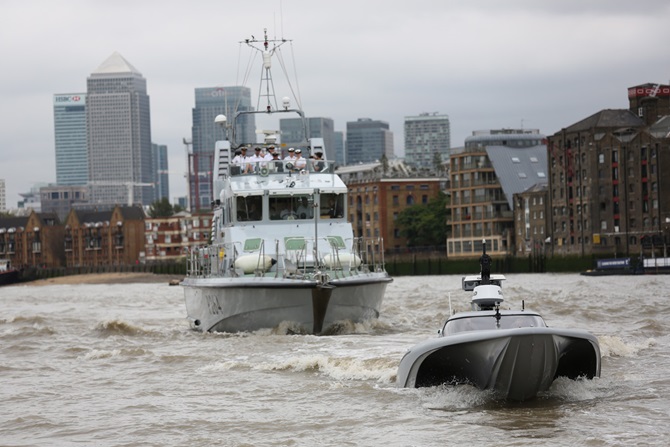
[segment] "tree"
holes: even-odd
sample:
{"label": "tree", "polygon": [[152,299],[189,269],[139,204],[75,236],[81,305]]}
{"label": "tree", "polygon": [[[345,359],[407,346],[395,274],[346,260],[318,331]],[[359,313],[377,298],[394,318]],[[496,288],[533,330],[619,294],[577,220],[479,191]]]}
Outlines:
{"label": "tree", "polygon": [[149,214],[150,218],[168,217],[172,216],[175,212],[175,210],[167,198],[163,197],[163,198],[159,200],[154,202],[150,205]]}
{"label": "tree", "polygon": [[436,151],[433,156],[433,164],[435,171],[439,174],[441,174],[444,170],[443,162],[442,159],[441,155],[439,151]]}
{"label": "tree", "polygon": [[444,245],[446,241],[448,228],[446,224],[447,218],[447,210],[448,198],[446,194],[440,192],[438,197],[430,201],[426,204],[417,204],[407,208],[399,214],[396,222],[400,229],[401,235],[407,238],[409,247]]}

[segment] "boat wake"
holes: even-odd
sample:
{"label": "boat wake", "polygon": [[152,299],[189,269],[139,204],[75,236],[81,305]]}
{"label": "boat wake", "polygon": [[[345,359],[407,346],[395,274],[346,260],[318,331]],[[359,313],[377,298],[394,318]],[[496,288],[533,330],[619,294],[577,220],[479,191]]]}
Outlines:
{"label": "boat wake", "polygon": [[545,407],[555,405],[562,405],[566,403],[583,402],[605,398],[611,394],[613,385],[606,380],[601,379],[575,380],[563,377],[558,377],[549,389],[538,393],[534,399],[518,402],[512,402],[506,399],[493,389],[481,390],[472,385],[464,384],[456,386],[445,384],[427,388],[403,389],[398,391],[405,393],[414,393],[418,395],[425,409],[440,411],[464,411],[489,407],[502,407],[506,408],[515,407]]}
{"label": "boat wake", "polygon": [[123,359],[133,357],[142,357],[153,353],[141,348],[126,348],[122,349],[114,349],[110,350],[98,349],[93,349],[77,357],[78,360],[84,360],[88,361],[95,360],[103,360],[115,358]]}
{"label": "boat wake", "polygon": [[106,321],[100,322],[95,326],[95,331],[101,335],[105,336],[124,335],[132,335],[132,336],[149,334],[152,331],[148,331],[142,328],[120,320],[110,320]]}
{"label": "boat wake", "polygon": [[656,340],[652,338],[643,339],[636,342],[626,342],[617,336],[600,336],[598,337],[600,344],[602,357],[632,357],[638,354],[640,351],[651,348],[657,344]]}
{"label": "boat wake", "polygon": [[[366,320],[359,322],[354,322],[350,320],[342,320],[332,324],[325,328],[319,335],[324,336],[361,334],[368,334],[374,332],[376,328],[383,325],[376,320]],[[298,323],[289,321],[284,321],[274,328],[260,329],[252,333],[261,336],[276,335],[312,335],[311,329],[306,328]]]}
{"label": "boat wake", "polygon": [[281,371],[318,374],[339,381],[374,381],[378,383],[390,384],[395,381],[396,367],[396,360],[387,358],[373,358],[363,359],[348,357],[332,357],[321,354],[314,354],[310,355],[283,357],[260,363],[255,363],[247,359],[230,360],[222,362],[218,362],[202,367],[201,370],[207,372],[216,372],[232,370]]}

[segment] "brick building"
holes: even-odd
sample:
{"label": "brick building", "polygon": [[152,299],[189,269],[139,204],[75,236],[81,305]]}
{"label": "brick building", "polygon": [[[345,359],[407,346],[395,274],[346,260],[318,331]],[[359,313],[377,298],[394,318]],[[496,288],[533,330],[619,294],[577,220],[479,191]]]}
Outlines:
{"label": "brick building", "polygon": [[[398,215],[408,207],[418,204],[425,204],[437,197],[445,187],[446,179],[439,177],[415,177],[403,163],[394,161],[385,168],[383,163],[378,162],[340,167],[336,171],[348,188],[348,219],[352,224],[355,237],[366,237],[383,238],[385,252],[402,253],[408,249],[407,239],[401,236],[401,229],[394,224]],[[435,241],[436,246],[444,245],[445,241]]]}
{"label": "brick building", "polygon": [[66,267],[122,265],[129,265],[137,263],[144,255],[144,239],[145,217],[143,209],[139,207],[116,206],[112,209],[103,211],[75,209],[71,210],[65,222],[64,235],[60,240],[64,246]]}
{"label": "brick building", "polygon": [[12,217],[0,217],[0,258],[9,259],[14,267],[19,269],[31,266],[49,268],[62,266],[64,255],[62,242],[63,238],[63,227],[55,213],[39,213],[32,211],[28,216]]}
{"label": "brick building", "polygon": [[670,85],[643,84],[628,89],[629,109],[602,110],[552,135],[548,140],[548,153],[550,161],[549,202],[551,215],[551,254],[558,255],[576,254],[585,255],[630,256],[653,250],[655,256],[663,255],[670,222],[670,180],[661,177],[661,172],[670,172]]}
{"label": "brick building", "polygon": [[547,195],[548,187],[547,183],[539,183],[524,191],[513,195],[514,206],[515,250],[514,254],[518,256],[541,255],[545,254],[545,244],[551,241],[549,229],[549,208],[547,200]]}
{"label": "brick building", "polygon": [[146,262],[179,260],[185,256],[190,248],[206,244],[210,238],[212,218],[211,213],[193,215],[186,212],[181,212],[169,217],[153,218],[146,218]]}
{"label": "brick building", "polygon": [[515,222],[513,214],[513,196],[539,183],[547,183],[546,139],[538,130],[526,129],[502,129],[476,132],[467,138],[465,148],[453,149],[450,158],[450,218],[451,234],[447,244],[448,256],[457,258],[480,257],[482,250],[482,239],[487,240],[487,253],[494,257],[512,255],[515,251]]}

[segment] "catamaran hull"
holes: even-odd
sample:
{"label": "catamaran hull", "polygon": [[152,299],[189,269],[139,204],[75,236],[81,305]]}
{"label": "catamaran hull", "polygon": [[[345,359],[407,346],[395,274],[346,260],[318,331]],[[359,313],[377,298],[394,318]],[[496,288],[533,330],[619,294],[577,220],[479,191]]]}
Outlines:
{"label": "catamaran hull", "polygon": [[592,378],[600,375],[600,352],[597,338],[586,331],[538,327],[501,330],[490,330],[455,334],[422,342],[410,349],[400,362],[397,378],[398,387],[421,387],[448,384],[469,383],[483,390],[493,389],[503,398],[520,401],[533,398],[540,392],[548,389],[557,377],[564,376],[573,379],[581,377]]}
{"label": "catamaran hull", "polygon": [[253,278],[186,278],[183,282],[187,313],[192,328],[202,331],[221,332],[253,331],[264,328],[273,328],[286,321],[299,324],[306,332],[322,333],[335,323],[346,320],[357,322],[378,318],[386,287],[391,280],[386,274],[368,274],[353,279],[333,280],[323,287],[314,281],[263,277]]}

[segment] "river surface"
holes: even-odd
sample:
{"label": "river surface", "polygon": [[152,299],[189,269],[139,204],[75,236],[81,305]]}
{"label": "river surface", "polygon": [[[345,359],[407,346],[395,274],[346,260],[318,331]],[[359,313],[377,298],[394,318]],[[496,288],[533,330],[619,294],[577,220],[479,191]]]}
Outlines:
{"label": "river surface", "polygon": [[461,276],[398,277],[389,286],[379,320],[360,325],[342,325],[337,336],[292,335],[291,325],[245,334],[201,334],[187,328],[182,288],[160,283],[104,285],[19,285],[0,288],[0,446],[575,446],[667,446],[670,417],[670,276],[584,277],[574,274],[509,274],[503,286],[506,307],[520,308],[523,299],[527,308],[540,311],[549,326],[588,329],[599,338],[602,354],[602,377],[589,381],[558,380],[535,400],[523,403],[498,402],[492,395],[469,386],[399,389],[394,386],[397,366],[407,348],[434,335],[449,313],[449,293],[455,310],[468,310],[469,294],[460,289]]}

